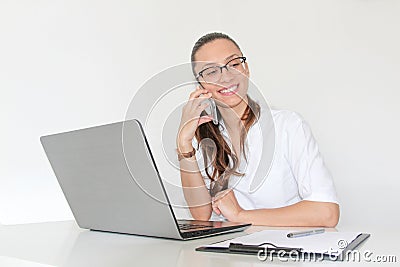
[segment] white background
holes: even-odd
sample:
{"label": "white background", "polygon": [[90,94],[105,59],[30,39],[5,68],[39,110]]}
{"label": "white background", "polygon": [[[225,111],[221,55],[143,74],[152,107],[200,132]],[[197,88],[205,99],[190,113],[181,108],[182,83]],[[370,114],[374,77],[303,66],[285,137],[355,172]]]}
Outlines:
{"label": "white background", "polygon": [[366,226],[378,224],[382,226],[399,226],[400,220],[397,205],[400,186],[398,168],[400,146],[399,107],[400,85],[400,0],[367,0],[239,1],[227,0],[175,1],[112,1],[0,0],[0,120],[1,124],[0,153],[0,223],[7,224],[72,219],[71,213],[39,142],[39,137],[43,135],[123,120],[129,104],[136,91],[148,78],[167,67],[189,61],[192,45],[202,35],[211,31],[222,31],[231,35],[240,45],[249,62],[252,80],[258,85],[272,106],[297,111],[309,122],[328,166],[333,174],[341,204],[341,218],[339,226]]}

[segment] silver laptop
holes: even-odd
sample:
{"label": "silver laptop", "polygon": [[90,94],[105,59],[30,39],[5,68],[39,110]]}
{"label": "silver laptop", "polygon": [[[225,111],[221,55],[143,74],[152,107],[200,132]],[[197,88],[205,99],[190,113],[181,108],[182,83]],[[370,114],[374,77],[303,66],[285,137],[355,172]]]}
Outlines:
{"label": "silver laptop", "polygon": [[228,222],[199,221],[191,220],[177,220],[167,195],[161,178],[141,124],[138,120],[130,120],[124,122],[120,122],[62,133],[44,136],[40,139],[50,163],[76,220],[80,227],[93,230],[177,239],[184,240],[244,230],[251,225]]}

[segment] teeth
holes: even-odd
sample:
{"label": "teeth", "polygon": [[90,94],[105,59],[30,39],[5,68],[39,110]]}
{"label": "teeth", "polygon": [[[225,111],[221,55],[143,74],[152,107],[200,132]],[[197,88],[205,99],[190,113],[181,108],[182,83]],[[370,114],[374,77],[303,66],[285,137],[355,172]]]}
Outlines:
{"label": "teeth", "polygon": [[233,86],[227,89],[225,89],[218,92],[222,93],[226,93],[231,92],[237,89],[237,85],[235,86]]}

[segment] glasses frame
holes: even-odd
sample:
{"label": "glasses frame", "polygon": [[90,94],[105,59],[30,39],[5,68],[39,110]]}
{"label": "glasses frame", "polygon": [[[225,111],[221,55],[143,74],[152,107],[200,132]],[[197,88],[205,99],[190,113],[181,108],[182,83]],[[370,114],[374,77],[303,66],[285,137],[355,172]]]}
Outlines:
{"label": "glasses frame", "polygon": [[[242,57],[236,57],[228,61],[225,65],[221,66],[214,66],[206,68],[200,71],[196,77],[194,77],[198,80],[201,76],[205,82],[208,83],[203,76],[203,72],[209,69],[218,67],[220,71],[221,76],[224,68],[229,72],[230,71],[228,67],[229,64],[233,61],[239,59],[241,59],[241,64],[245,64],[247,58],[244,56],[240,56]],[[219,80],[221,78],[220,76]]]}

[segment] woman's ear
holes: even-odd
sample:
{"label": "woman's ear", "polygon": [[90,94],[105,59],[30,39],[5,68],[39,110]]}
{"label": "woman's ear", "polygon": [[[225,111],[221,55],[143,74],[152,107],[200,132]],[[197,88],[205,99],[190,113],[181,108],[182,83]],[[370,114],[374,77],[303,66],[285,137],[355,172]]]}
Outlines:
{"label": "woman's ear", "polygon": [[250,73],[249,69],[248,64],[249,63],[245,62],[245,72],[248,77],[250,77]]}

